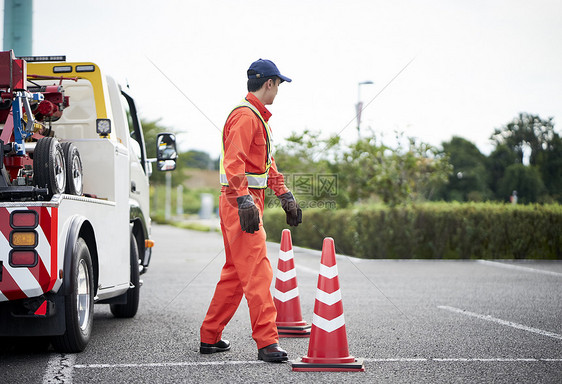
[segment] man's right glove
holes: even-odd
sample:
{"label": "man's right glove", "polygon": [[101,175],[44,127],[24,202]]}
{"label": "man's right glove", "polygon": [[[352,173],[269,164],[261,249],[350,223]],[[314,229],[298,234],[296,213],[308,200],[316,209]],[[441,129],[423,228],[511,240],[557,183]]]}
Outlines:
{"label": "man's right glove", "polygon": [[291,192],[286,193],[278,196],[280,200],[282,207],[286,213],[287,224],[291,226],[298,226],[298,224],[302,223],[302,211]]}
{"label": "man's right glove", "polygon": [[259,211],[255,204],[251,195],[245,195],[237,197],[238,211],[240,222],[241,227],[242,231],[253,234],[254,232],[259,231],[259,226],[260,220],[259,215]]}

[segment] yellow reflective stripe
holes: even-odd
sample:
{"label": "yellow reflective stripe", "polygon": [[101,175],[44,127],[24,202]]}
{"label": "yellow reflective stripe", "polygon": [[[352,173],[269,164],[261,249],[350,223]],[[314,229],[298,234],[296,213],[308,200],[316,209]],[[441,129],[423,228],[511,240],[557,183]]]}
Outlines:
{"label": "yellow reflective stripe", "polygon": [[226,175],[226,174],[221,173],[220,176],[220,181],[221,185],[228,186],[228,181]]}
{"label": "yellow reflective stripe", "polygon": [[254,175],[252,174],[246,174],[246,176],[248,183],[248,187],[251,188],[267,188],[267,180],[268,182],[267,174]]}
{"label": "yellow reflective stripe", "polygon": [[[261,174],[245,173],[247,180],[249,188],[267,188],[268,176],[268,172]],[[228,181],[225,173],[220,173],[220,179],[221,185],[228,186]],[[269,166],[268,169],[269,172]]]}
{"label": "yellow reflective stripe", "polygon": [[[249,188],[258,189],[267,189],[268,173],[272,163],[271,149],[270,145],[271,132],[269,126],[255,107],[250,103],[244,99],[240,104],[233,108],[229,115],[237,109],[243,107],[249,107],[260,120],[265,128],[266,134],[266,151],[267,149],[266,169],[264,173],[250,173],[246,172],[246,176]],[[223,127],[220,163],[220,183],[224,186],[229,186],[228,181],[224,167],[224,129]]]}

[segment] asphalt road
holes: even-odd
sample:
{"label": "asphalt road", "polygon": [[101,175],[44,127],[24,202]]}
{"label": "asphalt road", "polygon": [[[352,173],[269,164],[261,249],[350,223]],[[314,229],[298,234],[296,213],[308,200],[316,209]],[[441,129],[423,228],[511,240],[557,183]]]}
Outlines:
{"label": "asphalt road", "polygon": [[[35,352],[31,346],[0,346],[0,383],[100,383],[123,382],[148,383],[205,382],[226,383],[373,383],[562,383],[562,262],[418,261],[364,260],[340,256],[337,260],[350,354],[365,360],[365,372],[292,372],[290,364],[270,364],[257,361],[257,349],[252,339],[247,306],[244,301],[223,334],[232,344],[232,351],[219,354],[201,356],[198,352],[198,332],[224,261],[222,238],[219,233],[205,233],[154,225],[153,232],[156,244],[150,269],[142,278],[141,307],[135,319],[123,320],[113,318],[107,305],[96,305],[93,336],[86,352],[74,355],[60,355],[51,350]],[[303,318],[311,323],[315,298],[321,252],[294,248]],[[307,355],[308,339],[285,339],[280,341],[292,360]],[[270,243],[268,249],[273,268],[277,265],[279,245]]]}

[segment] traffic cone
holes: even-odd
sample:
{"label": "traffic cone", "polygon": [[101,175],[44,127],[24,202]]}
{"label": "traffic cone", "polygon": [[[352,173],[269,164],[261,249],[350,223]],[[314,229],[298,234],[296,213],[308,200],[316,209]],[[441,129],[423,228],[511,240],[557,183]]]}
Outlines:
{"label": "traffic cone", "polygon": [[289,229],[283,229],[282,235],[276,277],[274,296],[274,301],[277,311],[277,316],[276,321],[279,337],[309,337],[311,325],[302,319],[301,306],[299,296],[291,237],[291,233]]}
{"label": "traffic cone", "polygon": [[292,371],[364,371],[363,359],[357,359],[349,354],[347,337],[335,255],[335,246],[332,238],[324,238],[319,277],[308,351],[308,355],[292,362]]}

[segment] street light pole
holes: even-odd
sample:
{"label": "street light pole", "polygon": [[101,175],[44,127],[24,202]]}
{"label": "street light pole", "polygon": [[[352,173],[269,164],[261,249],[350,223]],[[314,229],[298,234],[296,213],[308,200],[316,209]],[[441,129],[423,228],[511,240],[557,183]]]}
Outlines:
{"label": "street light pole", "polygon": [[360,139],[360,131],[361,115],[363,108],[363,104],[361,100],[360,93],[361,85],[370,85],[374,83],[371,81],[364,81],[358,83],[358,101],[356,105],[356,113],[357,123],[358,139]]}

